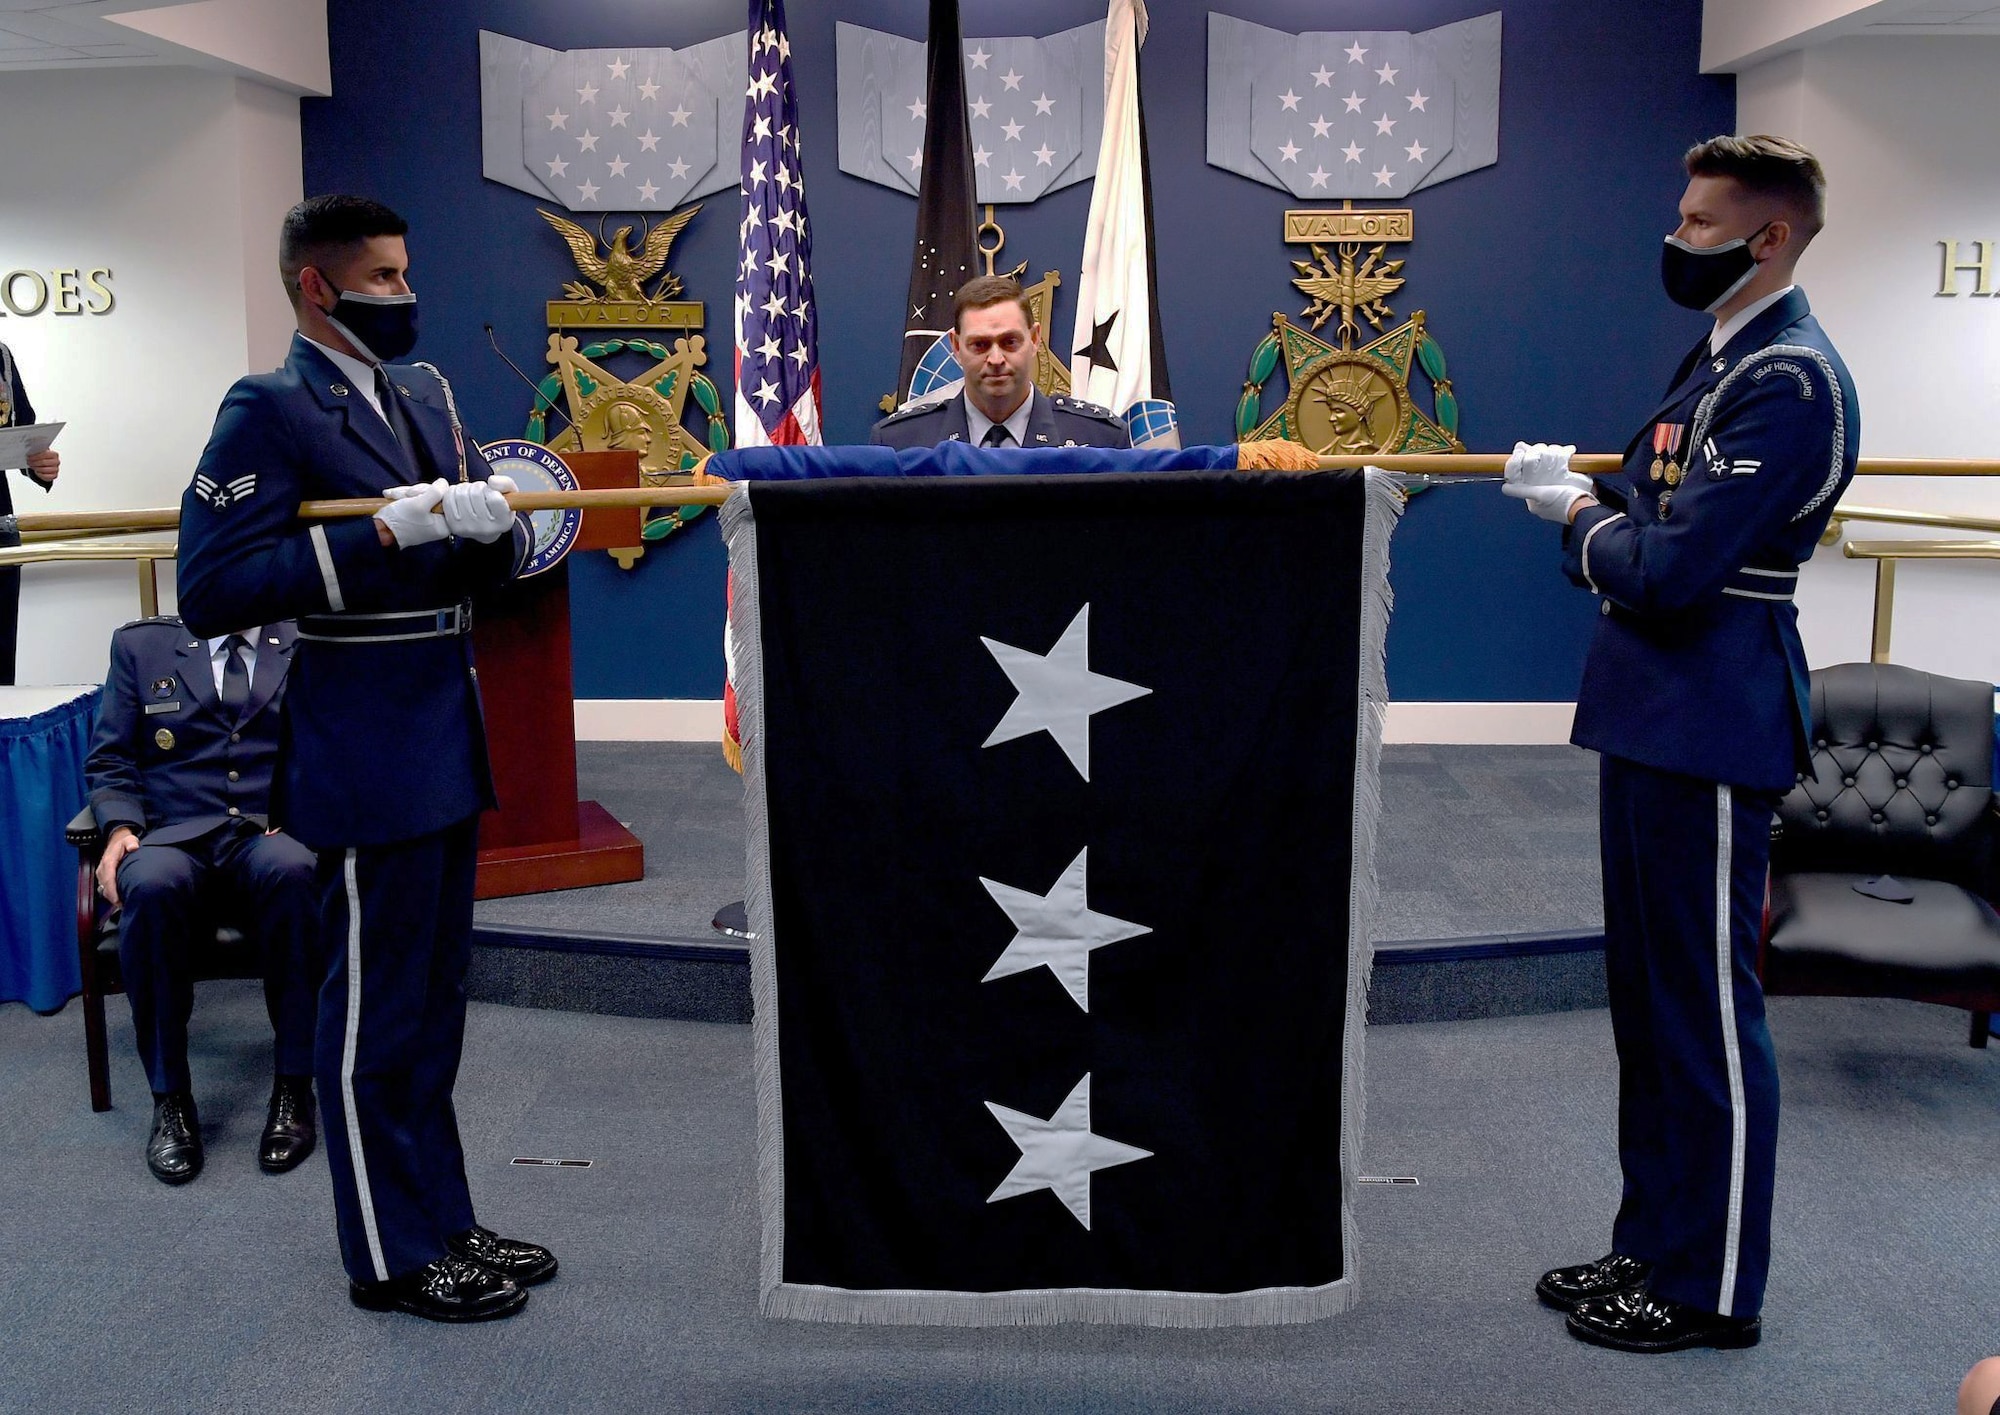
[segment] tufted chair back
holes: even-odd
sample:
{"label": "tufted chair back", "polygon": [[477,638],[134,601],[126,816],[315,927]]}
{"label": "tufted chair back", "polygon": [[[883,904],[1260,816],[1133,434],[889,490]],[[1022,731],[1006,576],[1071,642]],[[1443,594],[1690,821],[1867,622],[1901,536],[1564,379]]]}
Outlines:
{"label": "tufted chair back", "polygon": [[1811,770],[1781,802],[1773,840],[1773,869],[1781,873],[1817,871],[1899,875],[1947,881],[1983,895],[1989,893],[1991,807],[1993,803],[1994,689],[1990,684],[1940,677],[1897,665],[1852,663],[1811,673]]}

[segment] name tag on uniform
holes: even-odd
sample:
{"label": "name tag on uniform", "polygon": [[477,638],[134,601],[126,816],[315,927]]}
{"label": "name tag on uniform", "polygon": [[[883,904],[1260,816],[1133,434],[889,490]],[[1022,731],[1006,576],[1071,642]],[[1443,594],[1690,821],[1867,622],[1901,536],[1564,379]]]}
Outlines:
{"label": "name tag on uniform", "polygon": [[170,701],[170,702],[146,704],[144,708],[145,715],[153,715],[180,711],[184,705],[179,701]]}

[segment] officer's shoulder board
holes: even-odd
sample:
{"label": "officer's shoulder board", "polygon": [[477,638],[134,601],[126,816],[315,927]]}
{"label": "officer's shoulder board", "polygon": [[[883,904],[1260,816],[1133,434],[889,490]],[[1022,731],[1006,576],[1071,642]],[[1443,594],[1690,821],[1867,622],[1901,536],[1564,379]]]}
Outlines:
{"label": "officer's shoulder board", "polygon": [[131,620],[120,626],[119,632],[142,630],[149,626],[158,626],[172,629],[178,633],[186,631],[183,622],[178,615],[157,615]]}
{"label": "officer's shoulder board", "polygon": [[895,425],[921,416],[941,413],[948,406],[949,398],[934,401],[917,403],[900,408],[879,420],[876,426],[884,426]]}
{"label": "officer's shoulder board", "polygon": [[1088,417],[1123,427],[1123,420],[1107,408],[1066,395],[1055,395],[1050,398],[1051,405],[1058,410]]}

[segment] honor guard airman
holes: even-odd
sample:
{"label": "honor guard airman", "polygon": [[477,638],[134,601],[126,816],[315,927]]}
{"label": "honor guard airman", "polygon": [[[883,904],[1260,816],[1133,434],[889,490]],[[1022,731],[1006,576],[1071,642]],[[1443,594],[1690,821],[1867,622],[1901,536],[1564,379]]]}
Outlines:
{"label": "honor guard airman", "polygon": [[205,1157],[188,1067],[187,1040],[197,956],[212,944],[218,922],[239,927],[262,953],[267,1008],[274,1032],[274,1083],[257,1152],[260,1166],[273,1174],[293,1169],[312,1150],[317,1135],[310,1081],[319,980],[313,852],[291,836],[266,829],[295,627],[286,621],[202,640],[174,617],[159,617],[126,624],[111,637],[110,664],[86,767],[91,811],[105,841],[97,872],[98,890],[119,912],[120,975],[131,1007],[135,1038],[154,1098],[154,1117],[145,1152],[149,1170],[165,1184],[185,1183],[200,1173]]}
{"label": "honor guard airman", "polygon": [[[181,612],[196,635],[279,613],[299,621],[274,816],[317,853],[325,971],[315,1061],[340,1242],[355,1305],[456,1322],[510,1314],[557,1265],[545,1248],[501,1238],[476,1223],[452,1101],[464,1030],[479,812],[494,804],[470,635],[473,594],[519,574],[534,541],[528,517],[515,515],[459,424],[449,385],[430,365],[396,363],[416,342],[415,298],[407,282],[406,224],[384,206],[357,197],[320,196],[296,205],[283,221],[279,264],[300,330],[280,370],[239,380],[229,392],[182,508],[179,578]],[[389,496],[375,517],[305,522],[296,512],[305,499]]]}
{"label": "honor guard airman", "polygon": [[1601,753],[1600,806],[1607,977],[1619,1066],[1622,1200],[1604,1258],[1546,1273],[1536,1290],[1584,1341],[1640,1352],[1756,1344],[1769,1262],[1779,1084],[1756,967],[1773,811],[1807,764],[1808,678],[1793,599],[1796,582],[1856,465],[1859,408],[1848,372],[1791,277],[1800,254],[1824,222],[1824,174],[1810,153],[1782,137],[1719,137],[1688,152],[1680,228],[1666,240],[1662,270],[1668,296],[1715,319],[1626,450],[1623,486],[1597,485],[1567,469],[1571,448],[1520,444],[1507,464],[1505,491],[1564,527],[1564,572],[1598,598],[1601,612],[1580,687],[1572,741]]}
{"label": "honor guard airman", "polygon": [[902,449],[959,441],[986,448],[1130,447],[1130,434],[1124,422],[1109,410],[1074,398],[1044,394],[1032,381],[1042,333],[1022,286],[1010,276],[982,276],[966,283],[955,295],[954,328],[948,339],[964,376],[962,393],[900,409],[874,424],[870,438],[872,444]]}

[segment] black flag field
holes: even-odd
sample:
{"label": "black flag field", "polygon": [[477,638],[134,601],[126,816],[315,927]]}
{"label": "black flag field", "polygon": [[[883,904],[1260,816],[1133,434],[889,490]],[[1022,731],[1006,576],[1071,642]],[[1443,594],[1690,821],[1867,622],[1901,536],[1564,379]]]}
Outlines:
{"label": "black flag field", "polygon": [[963,49],[957,0],[930,0],[925,115],[915,233],[896,396],[906,400],[917,366],[938,337],[951,329],[953,301],[958,288],[976,272],[973,154],[966,108]]}
{"label": "black flag field", "polygon": [[1345,1310],[1356,1291],[1353,1216],[1388,598],[1386,553],[1399,502],[1380,474],[1105,473],[1096,475],[832,480],[739,485],[723,515],[735,585],[732,629],[744,733],[759,1120],[763,1311],[774,1317],[981,1325],[1081,1321],[1198,1326],[1306,1321]]}

